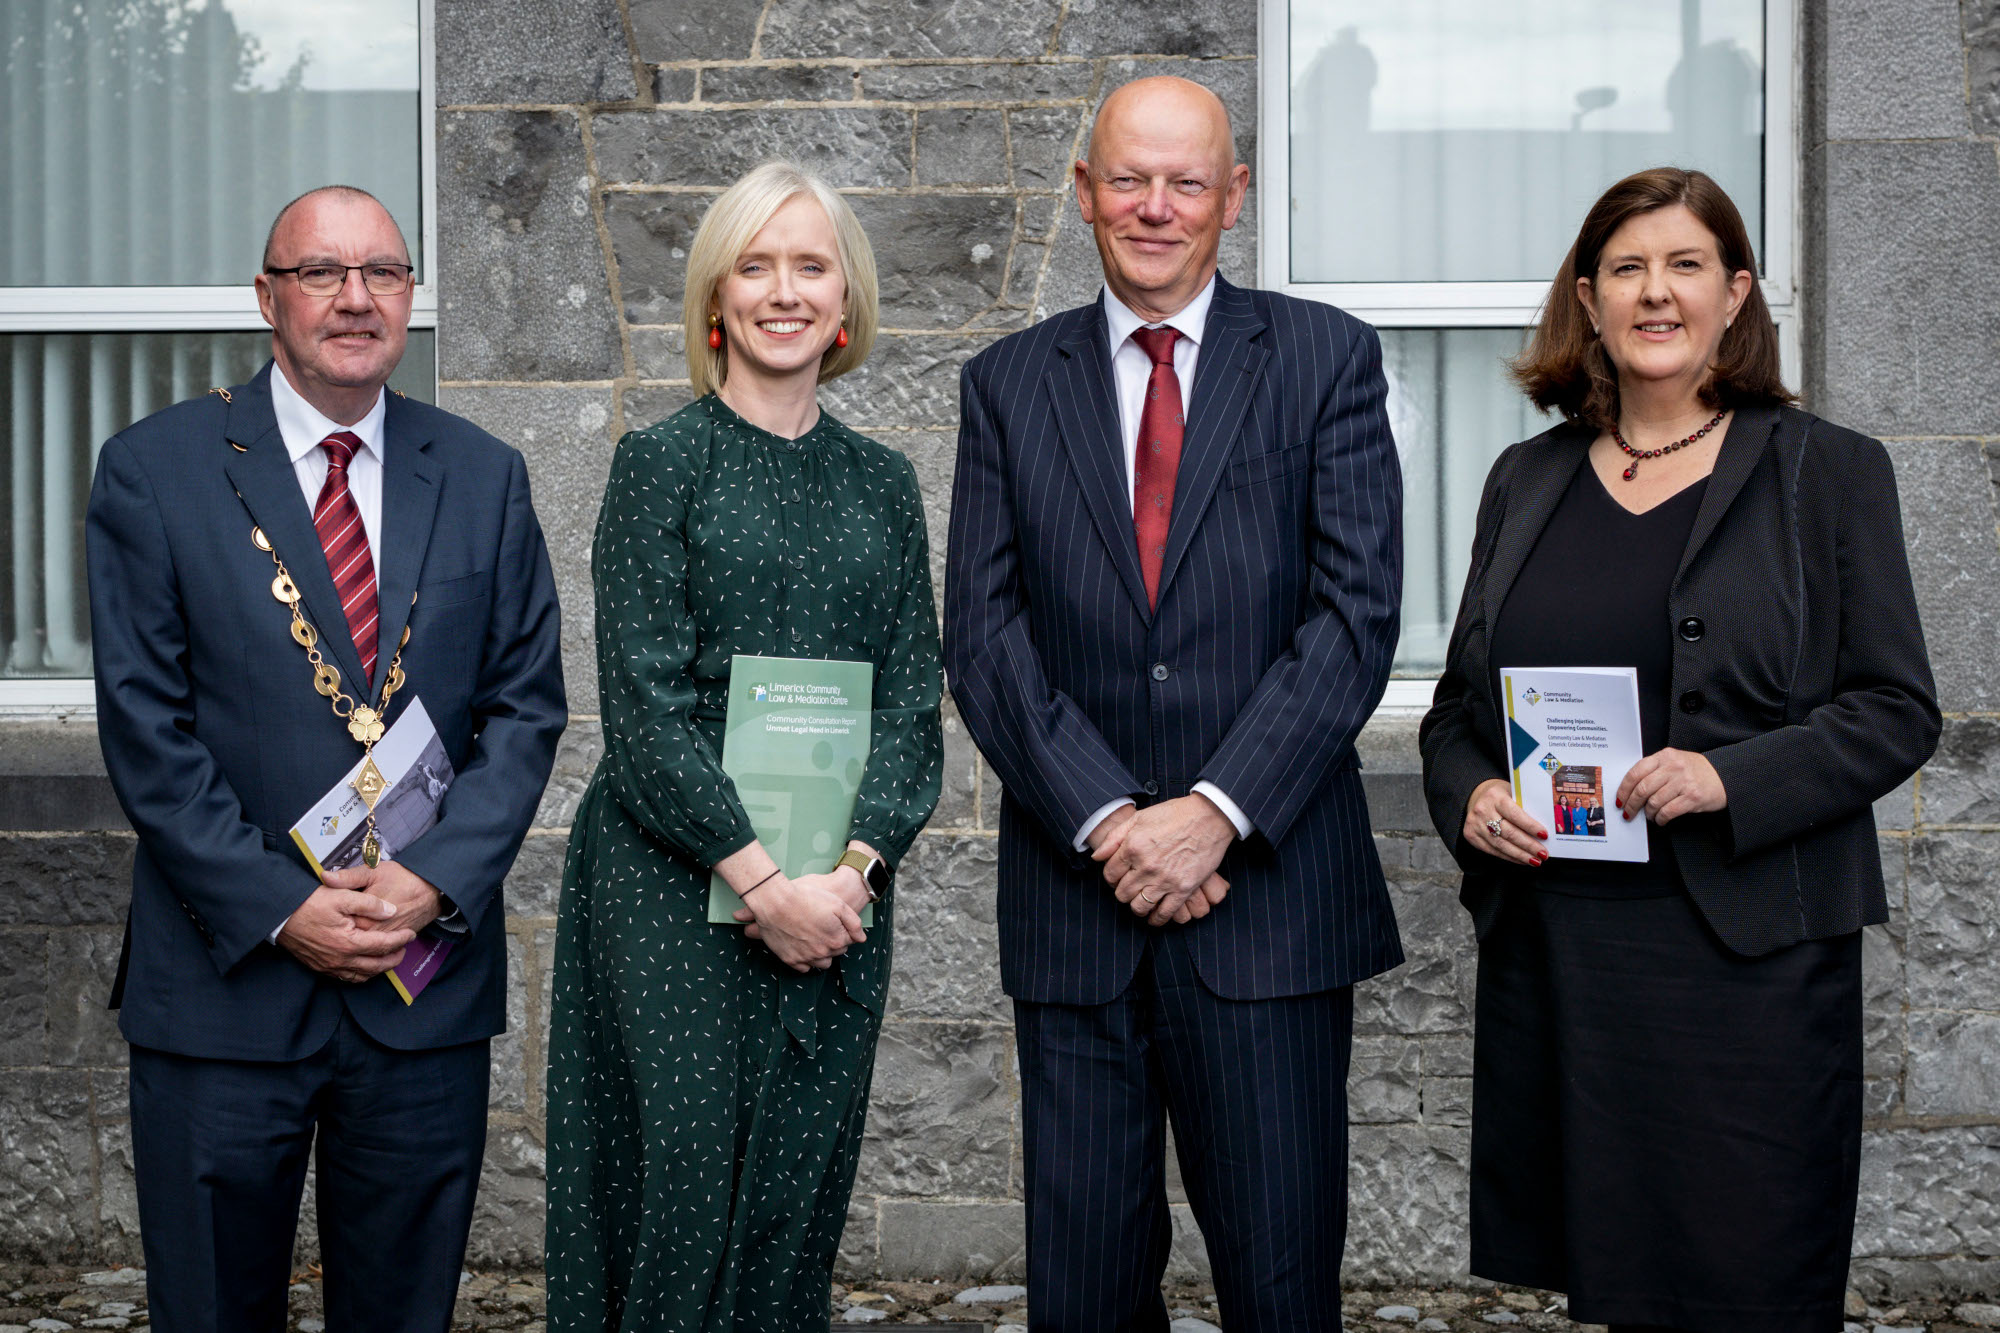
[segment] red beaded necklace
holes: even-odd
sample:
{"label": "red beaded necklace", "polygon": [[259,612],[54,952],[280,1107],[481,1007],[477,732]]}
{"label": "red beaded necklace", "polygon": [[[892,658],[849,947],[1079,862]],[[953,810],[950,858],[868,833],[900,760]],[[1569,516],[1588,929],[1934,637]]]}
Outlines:
{"label": "red beaded necklace", "polygon": [[1610,432],[1615,443],[1623,452],[1634,460],[1621,474],[1625,480],[1635,479],[1639,461],[1658,457],[1682,448],[1701,439],[1713,430],[1722,420],[1727,411],[1726,407],[1717,413],[1709,422],[1687,437],[1652,450],[1638,450],[1625,441],[1615,424]]}

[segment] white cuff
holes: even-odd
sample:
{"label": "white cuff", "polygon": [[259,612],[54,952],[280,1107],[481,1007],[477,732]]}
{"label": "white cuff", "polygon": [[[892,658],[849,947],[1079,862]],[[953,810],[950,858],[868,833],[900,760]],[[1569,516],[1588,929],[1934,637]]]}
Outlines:
{"label": "white cuff", "polygon": [[1255,830],[1255,825],[1233,800],[1212,783],[1205,781],[1197,781],[1191,790],[1208,798],[1225,816],[1235,828],[1239,839],[1248,839]]}
{"label": "white cuff", "polygon": [[1104,805],[1091,815],[1081,827],[1073,843],[1074,850],[1086,853],[1089,849],[1089,838],[1099,825],[1111,814],[1123,807],[1136,804],[1132,797],[1120,797]]}
{"label": "white cuff", "polygon": [[290,920],[290,914],[271,932],[267,938],[268,942],[275,946],[281,933]]}

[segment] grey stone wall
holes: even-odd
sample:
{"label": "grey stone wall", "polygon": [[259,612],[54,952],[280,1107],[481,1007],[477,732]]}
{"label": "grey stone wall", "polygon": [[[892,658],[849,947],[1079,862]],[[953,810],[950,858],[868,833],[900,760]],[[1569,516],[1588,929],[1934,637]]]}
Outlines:
{"label": "grey stone wall", "polygon": [[[1062,192],[1092,104],[1109,87],[1144,72],[1180,71],[1218,88],[1236,115],[1239,153],[1255,162],[1256,7],[1247,0],[967,0],[939,5],[863,0],[439,0],[440,399],[525,451],[561,582],[574,727],[509,887],[511,1032],[496,1044],[489,1163],[473,1244],[477,1263],[533,1263],[539,1258],[547,976],[566,830],[598,749],[587,548],[615,439],[687,402],[678,286],[687,243],[708,199],[765,154],[795,154],[849,194],[882,260],[885,333],[867,367],[827,389],[831,410],[911,455],[925,487],[936,550],[944,549],[959,364],[993,337],[1093,294],[1096,254]],[[1891,441],[1929,640],[1949,721],[1936,761],[1877,808],[1896,919],[1868,933],[1868,1124],[1855,1281],[1867,1291],[2000,1291],[2000,806],[2000,373],[2000,5],[1991,0],[1802,4],[1806,392],[1817,411]],[[106,796],[88,725],[0,722],[0,828],[0,893],[0,1250],[118,1260],[137,1256],[120,1042],[101,1005],[115,953],[131,844]],[[945,799],[903,870],[897,964],[843,1265],[852,1275],[1010,1277],[1021,1273],[1020,1145],[1009,1007],[998,986],[993,905],[997,783],[949,715]],[[1388,718],[1363,737],[1372,810],[1411,961],[1358,992],[1349,1277],[1445,1279],[1464,1275],[1472,955],[1451,869],[1417,799],[1414,720]],[[1254,280],[1255,196],[1223,254],[1232,278]],[[1176,1192],[1176,1274],[1203,1271],[1201,1242]]]}

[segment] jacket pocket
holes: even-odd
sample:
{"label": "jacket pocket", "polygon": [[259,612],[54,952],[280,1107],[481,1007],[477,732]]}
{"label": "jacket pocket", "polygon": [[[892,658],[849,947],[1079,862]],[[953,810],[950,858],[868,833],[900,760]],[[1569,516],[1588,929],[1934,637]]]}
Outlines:
{"label": "jacket pocket", "polygon": [[1300,442],[1280,449],[1242,459],[1231,465],[1224,475],[1222,489],[1229,490],[1262,483],[1287,476],[1302,469],[1309,463],[1311,456],[1310,442]]}

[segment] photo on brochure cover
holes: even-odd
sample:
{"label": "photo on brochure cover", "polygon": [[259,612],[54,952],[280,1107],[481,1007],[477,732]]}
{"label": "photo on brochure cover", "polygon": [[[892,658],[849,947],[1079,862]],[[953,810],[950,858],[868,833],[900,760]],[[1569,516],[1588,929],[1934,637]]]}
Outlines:
{"label": "photo on brochure cover", "polygon": [[1561,766],[1554,772],[1552,783],[1555,802],[1556,832],[1561,835],[1604,838],[1606,834],[1603,768],[1594,766]]}

